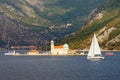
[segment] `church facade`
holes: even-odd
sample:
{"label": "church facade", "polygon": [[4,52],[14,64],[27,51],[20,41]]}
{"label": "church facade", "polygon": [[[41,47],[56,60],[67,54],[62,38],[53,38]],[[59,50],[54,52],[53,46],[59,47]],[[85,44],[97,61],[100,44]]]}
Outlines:
{"label": "church facade", "polygon": [[53,39],[51,42],[51,54],[54,55],[67,55],[68,53],[69,48],[68,44],[65,43],[64,45],[55,46],[54,43]]}

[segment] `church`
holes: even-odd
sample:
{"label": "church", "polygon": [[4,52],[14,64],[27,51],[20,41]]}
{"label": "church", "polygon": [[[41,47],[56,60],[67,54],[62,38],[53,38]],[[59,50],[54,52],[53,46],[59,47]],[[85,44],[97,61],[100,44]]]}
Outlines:
{"label": "church", "polygon": [[67,55],[68,53],[69,48],[68,44],[65,43],[64,45],[55,46],[54,43],[53,39],[51,42],[51,54],[54,55]]}

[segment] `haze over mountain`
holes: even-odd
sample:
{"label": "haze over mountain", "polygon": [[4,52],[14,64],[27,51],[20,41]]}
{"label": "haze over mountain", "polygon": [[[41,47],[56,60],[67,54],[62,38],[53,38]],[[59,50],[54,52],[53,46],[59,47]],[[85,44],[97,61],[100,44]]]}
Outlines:
{"label": "haze over mountain", "polygon": [[120,50],[120,1],[118,0],[107,0],[106,2],[92,11],[89,15],[86,20],[86,22],[82,28],[82,29],[79,30],[74,34],[73,35],[66,38],[65,38],[63,42],[68,42],[70,44],[71,48],[88,49],[90,46],[91,39],[94,33],[98,34],[97,35],[98,40],[102,49],[117,50],[115,49]]}
{"label": "haze over mountain", "polygon": [[47,41],[45,40],[50,41],[51,39],[55,40],[60,39],[67,35],[69,35],[79,29],[84,23],[85,17],[94,9],[99,5],[105,1],[103,0],[62,0],[0,0],[0,44],[5,47],[9,40],[10,45],[42,45]]}

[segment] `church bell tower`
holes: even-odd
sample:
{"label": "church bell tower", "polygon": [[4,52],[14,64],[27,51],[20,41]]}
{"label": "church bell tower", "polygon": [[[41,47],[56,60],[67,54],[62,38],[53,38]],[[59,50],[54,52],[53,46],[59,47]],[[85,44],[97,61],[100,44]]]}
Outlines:
{"label": "church bell tower", "polygon": [[51,40],[51,54],[53,54],[54,46],[54,42],[55,41]]}

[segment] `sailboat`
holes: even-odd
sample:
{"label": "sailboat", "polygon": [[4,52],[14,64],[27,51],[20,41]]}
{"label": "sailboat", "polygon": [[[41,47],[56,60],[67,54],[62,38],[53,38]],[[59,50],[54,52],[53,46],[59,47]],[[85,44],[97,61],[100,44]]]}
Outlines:
{"label": "sailboat", "polygon": [[97,39],[95,33],[94,36],[93,36],[91,45],[87,56],[87,59],[104,59],[104,57],[101,52]]}

